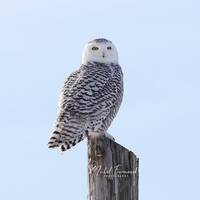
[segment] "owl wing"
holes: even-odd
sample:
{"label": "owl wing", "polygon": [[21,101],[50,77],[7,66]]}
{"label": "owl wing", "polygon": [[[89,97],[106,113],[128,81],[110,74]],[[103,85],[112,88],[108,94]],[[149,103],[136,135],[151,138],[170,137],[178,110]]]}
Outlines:
{"label": "owl wing", "polygon": [[102,71],[98,73],[92,70],[87,72],[83,71],[79,71],[79,73],[75,75],[77,77],[71,78],[65,83],[64,88],[62,93],[63,99],[62,97],[61,104],[63,108],[64,108],[66,112],[70,112],[73,116],[73,114],[78,114],[85,117],[90,117],[92,113],[95,113],[95,111],[101,109],[105,107],[106,100],[106,96],[110,94],[109,93],[108,88],[110,87],[109,83],[110,83],[112,77],[110,73],[106,73]]}

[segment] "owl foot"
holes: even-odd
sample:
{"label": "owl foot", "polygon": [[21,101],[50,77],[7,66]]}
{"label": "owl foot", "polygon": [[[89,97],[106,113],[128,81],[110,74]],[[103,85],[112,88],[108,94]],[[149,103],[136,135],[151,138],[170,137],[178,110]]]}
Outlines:
{"label": "owl foot", "polygon": [[115,141],[115,139],[112,135],[107,132],[105,133],[105,137],[109,138],[111,140]]}

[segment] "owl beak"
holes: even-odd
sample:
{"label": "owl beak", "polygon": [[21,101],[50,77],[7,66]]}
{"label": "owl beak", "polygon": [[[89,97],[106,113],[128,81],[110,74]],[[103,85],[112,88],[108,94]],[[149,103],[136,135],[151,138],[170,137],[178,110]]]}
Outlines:
{"label": "owl beak", "polygon": [[103,58],[107,57],[105,56],[105,52],[103,52],[102,55]]}

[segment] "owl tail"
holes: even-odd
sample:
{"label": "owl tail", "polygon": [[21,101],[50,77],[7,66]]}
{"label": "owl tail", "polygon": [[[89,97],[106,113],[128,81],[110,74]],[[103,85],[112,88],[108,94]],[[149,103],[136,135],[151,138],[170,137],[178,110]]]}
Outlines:
{"label": "owl tail", "polygon": [[69,149],[74,146],[81,141],[86,137],[86,134],[81,134],[75,137],[63,137],[63,134],[57,131],[54,131],[53,134],[48,143],[48,147],[51,148],[60,147],[61,151],[67,151],[65,150]]}

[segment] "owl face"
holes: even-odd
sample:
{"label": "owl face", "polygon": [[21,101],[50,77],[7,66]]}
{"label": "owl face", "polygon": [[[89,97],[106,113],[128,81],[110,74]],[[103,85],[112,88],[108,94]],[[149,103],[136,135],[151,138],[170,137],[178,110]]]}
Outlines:
{"label": "owl face", "polygon": [[86,64],[89,62],[96,62],[108,64],[112,63],[117,64],[118,64],[118,55],[117,50],[113,43],[110,41],[106,39],[95,39],[87,44],[84,49],[82,59],[82,64]]}

